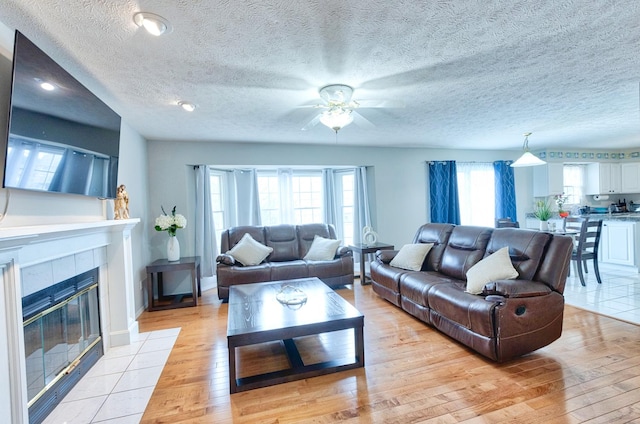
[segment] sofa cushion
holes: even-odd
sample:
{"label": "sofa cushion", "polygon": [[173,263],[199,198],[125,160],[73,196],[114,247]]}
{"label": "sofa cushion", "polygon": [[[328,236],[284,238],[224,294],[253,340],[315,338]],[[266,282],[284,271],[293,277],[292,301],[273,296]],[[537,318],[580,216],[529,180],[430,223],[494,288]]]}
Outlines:
{"label": "sofa cushion", "polygon": [[517,278],[519,275],[512,265],[509,253],[509,247],[504,247],[483,259],[477,263],[466,272],[467,279],[466,292],[473,294],[478,294],[482,293],[485,284],[494,280],[513,279]]}
{"label": "sofa cushion", "polygon": [[452,224],[432,223],[428,223],[419,228],[414,238],[413,243],[432,243],[433,246],[427,258],[425,270],[428,271],[439,271],[442,257],[452,231],[455,226]]}
{"label": "sofa cushion", "polygon": [[518,272],[520,279],[529,280],[533,280],[536,273],[542,261],[545,251],[553,236],[550,233],[532,230],[509,228],[500,228],[493,231],[491,238],[487,246],[485,257],[508,245],[512,264]]}
{"label": "sofa cushion", "polygon": [[427,255],[433,246],[433,243],[419,243],[415,244],[405,244],[390,262],[390,265],[394,267],[414,271],[420,271]]}
{"label": "sofa cushion", "polygon": [[299,246],[300,257],[302,258],[306,255],[310,248],[316,235],[329,239],[336,239],[335,229],[332,225],[316,223],[312,224],[297,225],[297,235]]}
{"label": "sofa cushion", "polygon": [[226,253],[232,256],[237,261],[246,266],[256,265],[262,262],[273,250],[271,247],[267,247],[253,239],[249,233],[246,233],[234,247]]}
{"label": "sofa cushion", "polygon": [[466,272],[484,257],[486,248],[492,233],[492,229],[487,227],[463,226],[456,226],[451,233],[441,261],[440,272],[445,275],[458,280],[466,280]]}
{"label": "sofa cushion", "polygon": [[266,226],[264,227],[265,239],[265,245],[272,248],[273,250],[269,257],[269,262],[278,262],[296,260],[301,259],[295,225],[286,225]]}
{"label": "sofa cushion", "polygon": [[316,235],[311,246],[306,254],[303,259],[307,260],[324,261],[331,260],[335,257],[337,249],[341,245],[341,240],[330,239],[326,238]]}

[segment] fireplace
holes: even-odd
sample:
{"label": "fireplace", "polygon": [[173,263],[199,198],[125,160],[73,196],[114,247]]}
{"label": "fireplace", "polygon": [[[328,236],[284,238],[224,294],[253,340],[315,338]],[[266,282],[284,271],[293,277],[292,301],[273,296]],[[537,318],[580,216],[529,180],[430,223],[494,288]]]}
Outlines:
{"label": "fireplace", "polygon": [[29,418],[30,423],[40,423],[55,407],[99,358],[104,353],[100,328],[100,318],[98,288],[99,269],[95,268],[28,295],[22,298],[23,326]]}
{"label": "fireplace", "polygon": [[[139,285],[134,283],[131,232],[140,219],[130,219],[20,227],[0,227],[0,368],[9,371],[0,381],[0,411],[4,411],[3,422],[26,424],[33,420],[34,407],[43,402],[45,412],[49,402],[57,402],[55,398],[47,400],[42,391],[58,393],[60,399],[66,386],[74,386],[73,378],[84,373],[101,355],[115,346],[126,345],[136,340],[138,331],[134,294]],[[40,336],[47,332],[55,336],[45,341]],[[79,352],[81,361],[68,359]],[[65,316],[68,324],[59,324]],[[40,296],[34,294],[47,289]]]}

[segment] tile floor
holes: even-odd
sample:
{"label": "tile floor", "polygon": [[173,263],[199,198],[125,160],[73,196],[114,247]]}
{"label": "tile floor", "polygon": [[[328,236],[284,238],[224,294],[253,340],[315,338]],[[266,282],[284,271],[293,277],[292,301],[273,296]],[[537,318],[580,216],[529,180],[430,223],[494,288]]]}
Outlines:
{"label": "tile floor", "polygon": [[76,424],[99,423],[120,424],[139,423],[153,391],[180,331],[180,328],[170,329],[139,334],[137,341],[127,346],[115,347],[100,359],[47,418],[44,424]]}
{"label": "tile floor", "polygon": [[588,263],[589,274],[585,274],[586,286],[582,286],[572,263],[571,275],[568,279],[565,288],[565,303],[574,306],[640,325],[640,275],[637,270],[629,267],[617,267],[610,265],[600,265],[600,273],[602,284],[598,284],[590,263]]}

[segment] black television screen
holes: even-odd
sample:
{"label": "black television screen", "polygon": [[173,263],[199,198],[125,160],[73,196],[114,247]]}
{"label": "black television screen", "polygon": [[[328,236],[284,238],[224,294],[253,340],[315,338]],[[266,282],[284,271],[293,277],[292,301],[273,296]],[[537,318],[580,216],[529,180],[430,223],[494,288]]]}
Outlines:
{"label": "black television screen", "polygon": [[111,109],[22,34],[16,30],[13,60],[12,88],[10,98],[9,127],[5,153],[3,187],[52,192],[70,193],[105,198],[115,198],[116,194],[121,118]]}

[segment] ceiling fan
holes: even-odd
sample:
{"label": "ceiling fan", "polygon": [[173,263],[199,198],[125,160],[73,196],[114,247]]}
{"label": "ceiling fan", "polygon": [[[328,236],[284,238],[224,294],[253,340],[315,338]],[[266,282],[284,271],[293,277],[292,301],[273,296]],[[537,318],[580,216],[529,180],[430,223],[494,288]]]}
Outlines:
{"label": "ceiling fan", "polygon": [[305,131],[320,123],[326,126],[337,132],[344,127],[355,121],[360,126],[367,128],[374,128],[373,124],[355,110],[361,108],[388,107],[404,107],[404,104],[385,101],[363,100],[359,101],[353,100],[353,88],[347,85],[339,84],[333,84],[320,88],[319,93],[324,103],[308,106],[323,110],[301,128]]}

